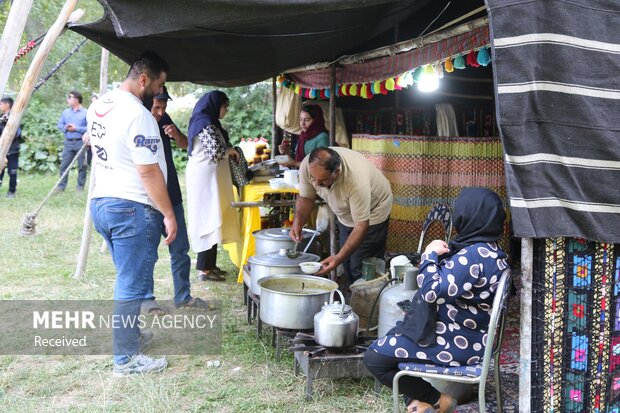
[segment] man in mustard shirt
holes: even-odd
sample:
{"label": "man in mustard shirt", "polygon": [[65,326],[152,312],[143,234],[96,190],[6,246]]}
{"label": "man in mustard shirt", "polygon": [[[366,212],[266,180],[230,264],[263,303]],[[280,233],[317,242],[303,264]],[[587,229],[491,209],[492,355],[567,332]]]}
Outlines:
{"label": "man in mustard shirt", "polygon": [[311,213],[317,195],[325,200],[338,219],[340,246],[340,251],[320,262],[324,268],[316,275],[327,273],[335,269],[342,263],[351,283],[360,278],[362,274],[362,259],[370,257],[383,258],[393,197],[389,181],[385,177],[376,167],[361,154],[349,149],[338,147],[324,147],[315,149],[301,162],[299,175],[300,183],[300,194],[297,200],[295,216],[290,235],[293,240],[300,240],[303,226]]}

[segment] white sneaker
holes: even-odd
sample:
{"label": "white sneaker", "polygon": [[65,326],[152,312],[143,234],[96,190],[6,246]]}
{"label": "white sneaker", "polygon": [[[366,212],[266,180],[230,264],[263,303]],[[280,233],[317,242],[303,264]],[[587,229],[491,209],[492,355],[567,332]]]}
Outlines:
{"label": "white sneaker", "polygon": [[114,364],[113,371],[113,377],[122,377],[134,374],[156,373],[161,371],[167,367],[167,362],[166,358],[154,359],[140,353],[134,356],[130,356],[130,360],[126,363],[122,364]]}

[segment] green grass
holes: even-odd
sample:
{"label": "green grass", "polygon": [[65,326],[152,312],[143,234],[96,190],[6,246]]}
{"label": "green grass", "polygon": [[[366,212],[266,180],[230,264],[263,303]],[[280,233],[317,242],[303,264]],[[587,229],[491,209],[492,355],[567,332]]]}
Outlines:
{"label": "green grass", "polygon": [[[169,368],[159,374],[118,379],[111,376],[111,356],[0,356],[0,411],[5,412],[312,412],[380,412],[390,411],[390,394],[385,389],[378,399],[372,391],[373,381],[369,379],[318,379],[314,381],[314,401],[304,401],[305,377],[293,375],[293,356],[285,351],[280,363],[275,362],[275,349],[271,347],[269,329],[263,332],[263,340],[256,340],[256,325],[247,325],[241,286],[230,280],[224,283],[206,283],[197,281],[192,273],[192,293],[196,296],[223,302],[223,354],[212,356],[168,356]],[[108,253],[100,253],[102,238],[93,232],[86,272],[80,280],[73,279],[80,244],[87,194],[74,192],[75,176],[72,172],[67,191],[52,197],[38,214],[36,234],[28,237],[19,235],[24,215],[36,209],[56,180],[56,176],[20,175],[16,199],[4,199],[5,185],[0,192],[0,300],[55,299],[112,299],[114,280],[114,268]],[[155,270],[155,294],[160,299],[170,300],[173,292],[168,253],[162,244]],[[237,273],[225,253],[220,252],[217,265],[233,273]],[[207,367],[207,360],[221,360],[221,367]]]}

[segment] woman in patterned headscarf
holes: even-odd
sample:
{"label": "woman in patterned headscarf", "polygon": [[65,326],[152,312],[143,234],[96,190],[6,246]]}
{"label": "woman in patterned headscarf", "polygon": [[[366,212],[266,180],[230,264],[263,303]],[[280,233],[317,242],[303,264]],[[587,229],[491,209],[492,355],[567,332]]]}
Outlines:
{"label": "woman in patterned headscarf", "polygon": [[[492,304],[500,276],[507,267],[506,255],[496,243],[502,237],[505,214],[502,202],[497,194],[485,188],[464,188],[455,202],[452,222],[459,235],[448,244],[441,240],[434,240],[427,246],[421,259],[417,281],[419,288],[417,294],[437,312],[436,336],[430,345],[420,345],[419,321],[413,312],[406,313],[404,321],[400,322],[383,337],[375,341],[364,355],[367,368],[382,383],[391,387],[400,362],[425,362],[445,366],[465,366],[478,363],[483,356]],[[425,380],[416,377],[406,376],[401,378],[401,388],[409,412],[440,413],[455,411],[456,400],[447,394],[441,393]]]}
{"label": "woman in patterned headscarf", "polygon": [[186,172],[188,207],[188,230],[193,250],[198,253],[197,266],[200,280],[223,281],[225,273],[216,266],[218,243],[236,242],[239,237],[239,229],[236,211],[230,206],[233,200],[232,183],[228,158],[238,161],[239,155],[230,143],[227,132],[222,126],[220,122],[227,112],[229,103],[228,97],[223,92],[215,90],[206,94],[198,100],[190,118],[188,133],[188,162]]}

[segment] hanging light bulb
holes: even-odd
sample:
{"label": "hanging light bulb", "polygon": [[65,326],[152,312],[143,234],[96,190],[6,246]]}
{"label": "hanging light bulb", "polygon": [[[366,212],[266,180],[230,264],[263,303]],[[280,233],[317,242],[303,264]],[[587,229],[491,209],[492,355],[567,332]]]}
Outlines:
{"label": "hanging light bulb", "polygon": [[419,80],[417,84],[418,90],[422,92],[432,92],[438,89],[439,85],[439,76],[431,65],[427,65],[424,69],[420,76]]}

